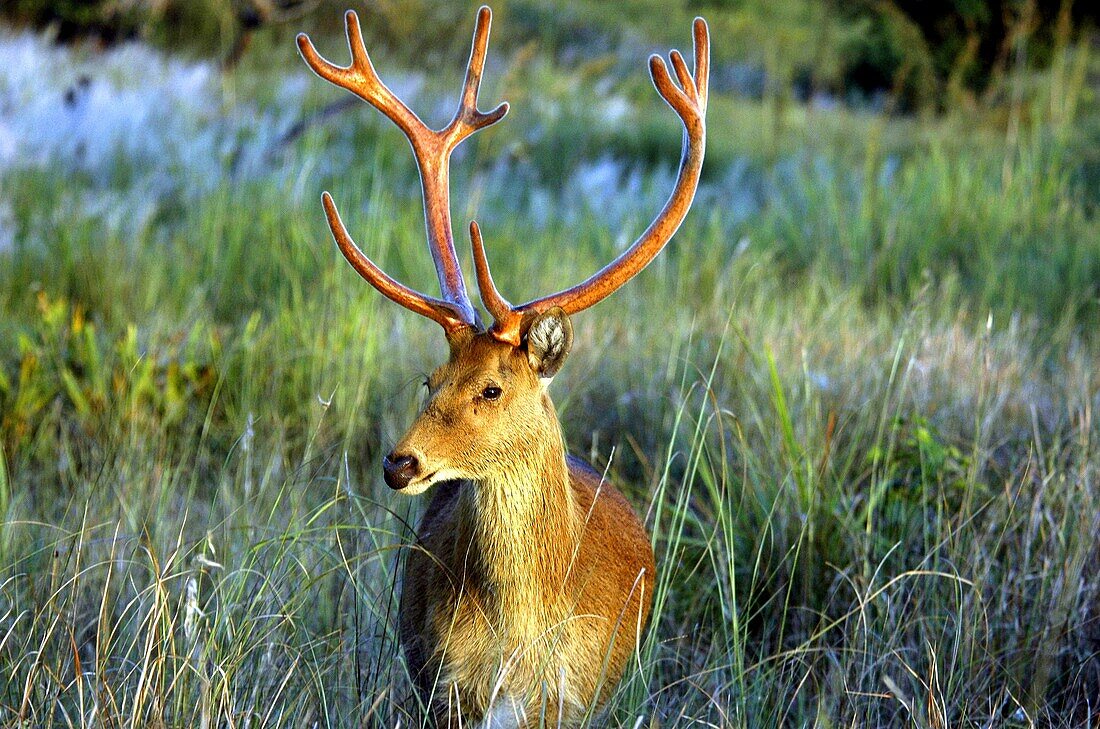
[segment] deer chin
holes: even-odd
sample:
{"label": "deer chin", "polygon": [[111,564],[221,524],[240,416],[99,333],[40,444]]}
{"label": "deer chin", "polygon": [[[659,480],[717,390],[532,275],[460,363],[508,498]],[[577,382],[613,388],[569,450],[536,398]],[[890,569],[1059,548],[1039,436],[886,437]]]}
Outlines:
{"label": "deer chin", "polygon": [[422,494],[438,483],[450,481],[462,480],[465,476],[455,469],[444,468],[434,471],[423,477],[412,481],[404,488],[397,490],[397,493],[409,496],[414,496]]}

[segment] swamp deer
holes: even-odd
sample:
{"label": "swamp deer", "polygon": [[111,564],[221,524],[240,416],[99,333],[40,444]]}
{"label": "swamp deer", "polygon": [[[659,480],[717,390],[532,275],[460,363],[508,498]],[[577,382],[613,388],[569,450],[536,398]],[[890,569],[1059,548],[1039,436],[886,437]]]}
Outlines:
{"label": "swamp deer", "polygon": [[296,38],[303,58],[319,76],[361,97],[394,122],[409,139],[420,172],[428,241],[443,297],[439,299],[414,291],[385,274],[352,241],[328,192],[321,197],[334,240],[353,268],[385,297],[442,325],[450,351],[449,360],[430,375],[424,410],[383,462],[386,483],[399,493],[418,494],[435,487],[406,562],[400,601],[400,641],[417,692],[438,722],[451,726],[575,726],[601,707],[616,686],[648,619],[654,583],[654,557],[646,532],[624,497],[587,464],[568,455],[547,387],[570,351],[573,336],[569,316],[603,300],[644,268],[658,254],[683,221],[697,188],[704,155],[710,36],[703,19],[694,20],[694,74],[678,51],[669,54],[677,84],[660,56],[648,61],[655,89],[680,118],[685,129],[678,177],[669,200],[645,232],[615,260],[579,285],[515,307],[495,289],[478,225],[469,223],[480,300],[495,321],[485,328],[468,296],[452,239],[448,179],[450,154],[465,137],[500,120],[509,109],[505,103],[486,113],[476,109],[492,14],[486,6],[479,11],[459,106],[450,124],[438,131],[430,129],[380,81],[366,52],[355,12],[345,14],[352,65],[343,68],[322,59],[304,33]]}

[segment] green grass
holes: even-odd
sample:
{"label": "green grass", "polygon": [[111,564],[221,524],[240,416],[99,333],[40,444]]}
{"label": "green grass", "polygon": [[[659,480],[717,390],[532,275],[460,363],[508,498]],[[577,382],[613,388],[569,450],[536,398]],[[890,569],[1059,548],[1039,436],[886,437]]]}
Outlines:
{"label": "green grass", "polygon": [[[1098,453],[1100,224],[1065,131],[1039,118],[1016,140],[965,125],[793,108],[784,112],[719,97],[711,110],[710,188],[662,258],[608,302],[575,317],[575,354],[552,388],[571,450],[614,474],[652,534],[659,570],[655,609],[645,641],[602,723],[627,726],[1074,726],[1086,723],[1100,691],[1100,457]],[[359,243],[397,277],[431,289],[419,209],[404,145],[378,123],[347,120],[310,131],[286,152],[285,167],[302,173],[224,181],[206,193],[157,199],[148,222],[131,231],[72,201],[132,186],[123,164],[107,188],[52,171],[21,171],[0,178],[15,224],[15,246],[0,255],[0,722],[13,726],[299,726],[420,725],[396,642],[396,588],[402,556],[423,501],[393,496],[379,479],[379,458],[415,416],[421,377],[445,356],[438,328],[382,300],[343,264],[324,227],[318,191],[332,188]],[[590,210],[535,226],[488,166],[525,128],[519,123],[458,164],[455,219],[483,218],[498,285],[515,301],[579,280],[615,254],[617,234]],[[557,142],[521,148],[515,173],[547,186],[552,204],[569,207],[551,183],[573,171],[562,150],[610,148],[623,158],[670,158],[678,140],[672,125],[619,133],[566,120]],[[643,228],[649,209],[627,214],[632,232]]]}

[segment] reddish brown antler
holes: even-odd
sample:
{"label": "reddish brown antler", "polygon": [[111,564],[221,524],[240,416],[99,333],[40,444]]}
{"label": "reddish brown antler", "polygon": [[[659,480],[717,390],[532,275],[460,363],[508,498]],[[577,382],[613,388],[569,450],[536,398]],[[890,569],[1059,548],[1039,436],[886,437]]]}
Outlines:
{"label": "reddish brown antler", "polygon": [[449,202],[449,156],[461,141],[476,131],[497,122],[507,113],[508,106],[505,102],[486,114],[477,110],[477,98],[485,61],[491,18],[490,8],[482,6],[478,12],[472,47],[459,106],[451,122],[441,130],[431,130],[380,81],[365,49],[358,18],[355,12],[347,11],[345,18],[352,63],[347,67],[336,66],[321,57],[305,33],[297,36],[298,47],[305,61],[319,76],[359,96],[392,120],[407,137],[413,149],[421,178],[428,242],[438,275],[442,299],[436,299],[413,290],[390,278],[361,251],[351,238],[343,224],[330,195],[324,192],[323,202],[333,236],[347,259],[359,274],[388,298],[441,324],[448,333],[477,323],[477,314],[468,297],[453,242]]}
{"label": "reddish brown antler", "polygon": [[513,307],[502,298],[493,284],[477,223],[471,223],[471,236],[479,288],[483,302],[496,321],[490,331],[497,340],[519,345],[531,320],[539,313],[556,306],[571,314],[592,306],[608,296],[647,266],[671,238],[685,218],[697,188],[704,155],[705,141],[705,116],[708,93],[709,67],[709,32],[703,18],[696,18],[693,25],[695,66],[694,76],[690,73],[682,55],[674,49],[669,55],[680,87],[673,81],[662,58],[656,54],[649,59],[650,72],[657,91],[679,116],[684,126],[682,153],[677,181],[670,197],[657,217],[640,237],[612,262],[583,282],[566,290]]}

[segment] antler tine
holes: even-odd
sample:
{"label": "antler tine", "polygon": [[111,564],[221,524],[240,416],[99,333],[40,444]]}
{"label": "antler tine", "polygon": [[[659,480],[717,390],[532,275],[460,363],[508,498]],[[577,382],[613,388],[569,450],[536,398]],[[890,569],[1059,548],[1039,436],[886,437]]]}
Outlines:
{"label": "antler tine", "polygon": [[472,245],[476,276],[481,300],[486,309],[497,323],[507,322],[511,324],[504,330],[495,331],[495,336],[502,341],[507,341],[516,346],[520,344],[522,333],[518,325],[522,317],[512,317],[513,306],[501,296],[494,283],[488,263],[480,230],[476,221],[471,221],[469,231]]}
{"label": "antler tine", "polygon": [[[428,243],[434,261],[443,301],[450,305],[445,316],[450,317],[456,313],[466,326],[478,326],[478,316],[468,296],[453,241],[449,200],[449,157],[455,147],[470,134],[496,122],[506,114],[508,107],[506,102],[486,114],[476,109],[477,97],[486,57],[491,15],[487,6],[479,10],[472,48],[458,110],[450,123],[440,131],[431,130],[399,99],[386,87],[377,74],[366,51],[357,14],[350,10],[345,15],[346,29],[352,60],[350,66],[342,67],[331,63],[320,56],[307,36],[299,33],[297,43],[304,60],[319,76],[359,96],[392,120],[403,132],[411,144],[421,178]],[[369,277],[342,243],[342,250],[359,272],[388,297],[420,313],[430,310],[440,301],[406,288],[386,276],[383,289],[377,274],[368,267]],[[421,303],[410,306],[410,295],[420,296]],[[397,298],[386,291],[396,291],[391,284],[401,287]],[[446,328],[447,324],[432,316]],[[358,258],[368,261],[360,252]]]}
{"label": "antler tine", "polygon": [[410,109],[385,86],[376,72],[365,48],[358,16],[352,9],[345,13],[346,34],[352,58],[351,64],[347,67],[337,66],[319,55],[306,33],[299,33],[296,38],[297,44],[303,58],[313,71],[322,78],[355,94],[369,103],[393,121],[410,139],[427,131],[426,127]]}
{"label": "antler tine", "polygon": [[480,112],[477,108],[478,95],[486,58],[488,41],[491,25],[491,9],[483,5],[479,10],[459,106],[452,120],[443,133],[448,136],[452,148],[463,139],[479,129],[499,121],[509,111],[509,105],[505,101],[489,112]]}
{"label": "antler tine", "polygon": [[[515,343],[522,334],[523,325],[534,315],[559,305],[569,315],[592,306],[608,296],[647,266],[675,233],[684,219],[697,190],[705,149],[705,116],[708,94],[709,72],[709,34],[705,21],[696,17],[693,28],[695,71],[694,76],[688,72],[686,62],[679,52],[671,51],[670,58],[680,86],[674,82],[663,59],[656,55],[651,56],[649,63],[652,79],[658,93],[679,116],[684,126],[681,159],[676,183],[668,200],[656,218],[634,243],[604,268],[581,283],[561,292],[536,299],[499,315],[493,311],[496,320],[491,331],[496,338]],[[479,243],[475,241],[475,257],[484,258],[484,253],[478,254]]]}
{"label": "antler tine", "polygon": [[679,82],[680,88],[692,99],[696,99],[696,90],[693,78],[680,51],[674,49],[670,53],[670,58]]}
{"label": "antler tine", "polygon": [[357,273],[387,298],[414,312],[422,315],[440,324],[448,334],[470,325],[461,310],[455,304],[424,295],[403,285],[389,276],[366,256],[350,236],[330,194],[326,190],[322,195],[322,201],[332,234],[340,250]]}
{"label": "antler tine", "polygon": [[709,31],[705,20],[698,16],[693,23],[693,39],[696,68],[695,69],[695,83],[699,96],[703,100],[704,110],[709,91],[710,54],[709,49]]}

